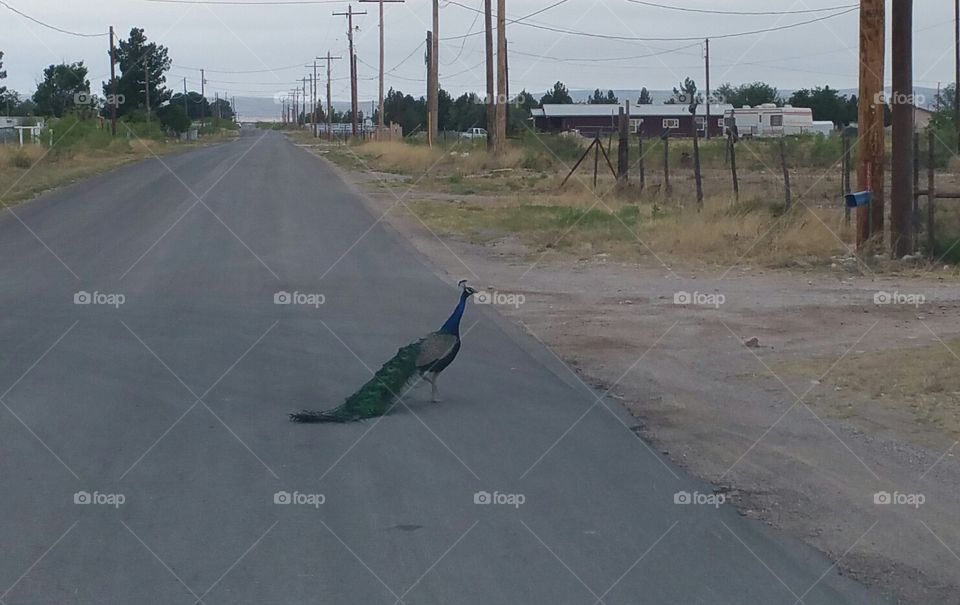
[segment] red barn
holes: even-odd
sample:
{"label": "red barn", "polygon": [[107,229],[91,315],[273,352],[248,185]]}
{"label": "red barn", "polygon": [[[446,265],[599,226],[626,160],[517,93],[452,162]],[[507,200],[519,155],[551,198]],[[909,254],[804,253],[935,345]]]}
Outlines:
{"label": "red barn", "polygon": [[[585,137],[607,136],[618,131],[617,124],[621,104],[546,104],[542,107],[531,110],[537,131],[558,133],[575,131]],[[691,114],[687,105],[673,104],[657,104],[630,105],[630,131],[632,135],[640,134],[644,138],[658,138],[667,130],[671,137],[691,137],[693,120],[697,119],[699,135],[706,136],[705,125],[707,121],[707,109],[705,105],[698,106],[696,117]],[[727,111],[734,109],[732,105],[715,104],[710,106],[709,131],[711,137],[724,136],[724,117]]]}

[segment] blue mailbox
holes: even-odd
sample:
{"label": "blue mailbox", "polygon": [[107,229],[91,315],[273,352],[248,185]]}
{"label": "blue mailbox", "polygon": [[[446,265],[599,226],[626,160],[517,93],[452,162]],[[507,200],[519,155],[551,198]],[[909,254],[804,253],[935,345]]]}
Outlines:
{"label": "blue mailbox", "polygon": [[872,191],[863,191],[861,192],[850,193],[845,195],[845,203],[848,208],[854,208],[869,205],[872,201]]}

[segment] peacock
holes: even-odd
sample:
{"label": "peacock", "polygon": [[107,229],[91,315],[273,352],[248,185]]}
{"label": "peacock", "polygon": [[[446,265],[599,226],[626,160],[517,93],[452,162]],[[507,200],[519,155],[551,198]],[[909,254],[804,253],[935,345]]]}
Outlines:
{"label": "peacock", "polygon": [[458,285],[460,292],[459,301],[452,313],[440,329],[403,347],[375,373],[374,377],[336,408],[324,411],[304,411],[290,414],[290,421],[301,423],[346,423],[381,416],[387,413],[405,393],[410,383],[421,378],[431,384],[431,401],[439,401],[437,379],[440,373],[454,361],[461,347],[460,326],[468,298],[477,292],[462,279]]}

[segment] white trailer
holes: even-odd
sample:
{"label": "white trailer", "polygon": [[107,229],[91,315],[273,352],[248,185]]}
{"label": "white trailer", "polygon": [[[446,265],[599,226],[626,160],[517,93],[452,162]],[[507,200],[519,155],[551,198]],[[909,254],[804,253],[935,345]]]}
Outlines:
{"label": "white trailer", "polygon": [[773,137],[787,135],[795,135],[813,131],[813,114],[810,108],[794,107],[790,105],[779,107],[772,103],[751,107],[736,108],[726,113],[728,127],[736,126],[739,137]]}

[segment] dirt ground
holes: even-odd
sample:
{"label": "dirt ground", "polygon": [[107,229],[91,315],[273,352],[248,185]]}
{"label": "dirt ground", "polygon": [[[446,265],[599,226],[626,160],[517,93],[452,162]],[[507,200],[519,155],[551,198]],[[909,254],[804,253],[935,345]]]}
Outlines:
{"label": "dirt ground", "polygon": [[[892,370],[915,349],[943,348],[940,355],[917,356],[919,373],[925,363],[951,364],[960,375],[960,349],[950,344],[960,337],[960,284],[940,269],[921,277],[879,275],[847,258],[829,269],[774,271],[740,264],[728,270],[687,269],[646,261],[639,264],[615,262],[604,254],[583,258],[535,253],[513,238],[494,239],[487,246],[433,233],[398,200],[408,187],[381,174],[349,171],[343,175],[365,192],[372,209],[406,237],[452,282],[464,277],[493,293],[523,295],[522,305],[498,304],[498,310],[555,351],[582,378],[628,408],[636,419],[635,432],[692,473],[713,483],[743,514],[776,526],[827,553],[844,573],[886,591],[897,603],[960,603],[960,450],[955,391],[925,404],[901,401],[894,394],[846,387],[858,381],[842,374],[856,370],[856,362],[884,354]],[[875,304],[877,292],[889,294],[894,304]],[[414,190],[402,202],[420,199]],[[881,352],[903,349],[903,357]]]}

